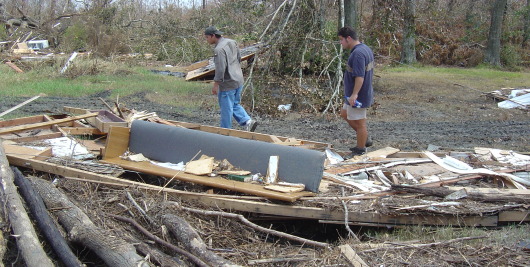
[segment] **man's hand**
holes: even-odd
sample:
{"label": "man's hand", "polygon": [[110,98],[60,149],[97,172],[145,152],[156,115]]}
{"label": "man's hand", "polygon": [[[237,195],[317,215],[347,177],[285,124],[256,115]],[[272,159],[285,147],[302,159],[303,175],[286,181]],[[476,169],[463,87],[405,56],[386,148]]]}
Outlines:
{"label": "man's hand", "polygon": [[355,106],[355,102],[358,97],[358,94],[352,94],[348,99],[349,105],[351,106]]}
{"label": "man's hand", "polygon": [[219,84],[216,82],[215,82],[212,89],[212,94],[214,95],[218,95]]}

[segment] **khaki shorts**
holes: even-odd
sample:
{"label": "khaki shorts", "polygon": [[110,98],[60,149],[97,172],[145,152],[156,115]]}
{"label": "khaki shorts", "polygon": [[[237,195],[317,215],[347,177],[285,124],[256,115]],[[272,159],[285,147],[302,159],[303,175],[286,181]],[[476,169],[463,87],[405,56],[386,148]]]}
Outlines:
{"label": "khaki shorts", "polygon": [[367,109],[365,108],[354,108],[350,106],[351,105],[345,103],[344,105],[343,103],[343,110],[344,108],[347,112],[347,119],[350,120],[357,120],[366,119],[367,117]]}

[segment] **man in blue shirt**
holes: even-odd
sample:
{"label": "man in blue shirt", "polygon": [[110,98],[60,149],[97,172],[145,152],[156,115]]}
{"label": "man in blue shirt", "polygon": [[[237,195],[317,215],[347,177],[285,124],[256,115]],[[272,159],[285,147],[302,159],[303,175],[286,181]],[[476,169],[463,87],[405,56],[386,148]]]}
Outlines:
{"label": "man in blue shirt", "polygon": [[372,50],[367,46],[359,41],[357,34],[351,26],[342,27],[338,32],[338,36],[343,49],[347,50],[351,50],[344,74],[344,96],[346,100],[341,111],[341,117],[346,120],[351,127],[355,130],[357,138],[357,143],[356,147],[350,148],[353,156],[365,154],[367,146],[371,146],[368,135],[366,120],[367,116],[367,108],[373,104],[373,88],[372,84],[374,63],[374,58]]}
{"label": "man in blue shirt", "polygon": [[232,128],[232,117],[234,117],[238,124],[243,127],[248,131],[254,131],[257,125],[256,121],[251,119],[245,110],[240,104],[242,90],[244,81],[240,63],[241,59],[240,51],[235,41],[227,38],[222,37],[223,32],[212,26],[206,28],[204,33],[206,41],[210,44],[215,45],[214,52],[215,71],[214,84],[212,90],[212,94],[217,95],[221,112],[221,121],[220,126],[224,128]]}

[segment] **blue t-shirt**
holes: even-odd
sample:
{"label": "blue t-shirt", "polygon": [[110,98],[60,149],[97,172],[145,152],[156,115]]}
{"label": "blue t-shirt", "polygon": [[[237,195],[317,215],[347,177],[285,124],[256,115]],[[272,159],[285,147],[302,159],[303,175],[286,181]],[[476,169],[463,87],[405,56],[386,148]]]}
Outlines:
{"label": "blue t-shirt", "polygon": [[361,108],[369,108],[373,103],[373,88],[372,84],[374,64],[374,56],[372,50],[367,45],[360,43],[353,48],[350,54],[344,74],[344,93],[348,98],[353,92],[355,77],[364,77],[364,82],[358,94],[357,100],[362,103]]}

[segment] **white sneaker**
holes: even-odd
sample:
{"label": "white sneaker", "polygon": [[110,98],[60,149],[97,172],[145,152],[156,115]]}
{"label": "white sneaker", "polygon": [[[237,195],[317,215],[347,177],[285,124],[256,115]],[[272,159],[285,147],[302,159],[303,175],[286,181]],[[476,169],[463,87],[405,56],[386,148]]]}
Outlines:
{"label": "white sneaker", "polygon": [[250,132],[254,132],[258,124],[258,122],[252,119],[250,119],[246,122],[245,126],[245,130]]}

